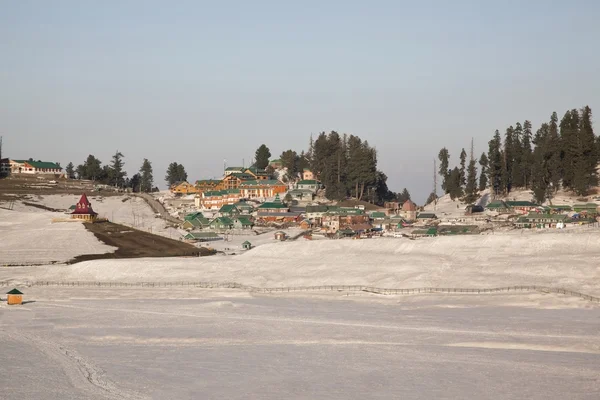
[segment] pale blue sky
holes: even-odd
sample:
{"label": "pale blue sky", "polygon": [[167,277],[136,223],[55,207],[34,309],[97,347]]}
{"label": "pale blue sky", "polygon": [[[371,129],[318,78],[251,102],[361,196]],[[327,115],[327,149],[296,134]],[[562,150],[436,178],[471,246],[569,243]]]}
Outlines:
{"label": "pale blue sky", "polygon": [[173,160],[184,164],[191,180],[221,175],[224,158],[230,166],[247,162],[261,142],[267,144],[276,158],[284,149],[306,150],[310,134],[332,130],[358,135],[378,148],[380,168],[388,175],[390,188],[396,192],[406,186],[421,203],[432,189],[432,161],[442,146],[448,146],[454,161],[473,136],[479,155],[495,130],[530,118],[536,129],[555,109],[560,115],[568,109],[589,104],[596,113],[600,107],[599,1],[305,1],[301,2],[275,1],[52,1],[0,0],[0,134],[4,136],[4,156],[81,163],[90,152],[106,163],[117,148],[124,153],[129,176],[137,170],[145,156],[153,162],[155,180],[163,186],[166,167]]}

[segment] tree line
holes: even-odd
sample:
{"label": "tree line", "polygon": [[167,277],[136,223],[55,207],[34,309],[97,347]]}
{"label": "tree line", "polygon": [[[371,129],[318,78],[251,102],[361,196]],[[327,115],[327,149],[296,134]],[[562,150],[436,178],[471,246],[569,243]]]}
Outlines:
{"label": "tree line", "polygon": [[[281,152],[280,158],[284,172],[278,177],[285,182],[293,182],[300,179],[305,168],[310,169],[314,176],[318,178],[325,188],[325,196],[331,200],[342,200],[352,197],[358,200],[363,200],[379,204],[388,201],[396,201],[403,202],[410,199],[410,194],[406,188],[399,193],[392,192],[387,185],[387,177],[377,166],[377,151],[368,142],[355,135],[340,134],[334,130],[328,133],[322,132],[318,134],[316,140],[310,139],[308,152],[300,152],[290,149]],[[258,168],[265,169],[272,174],[273,170],[269,165],[269,159],[271,155],[269,148],[263,144],[256,150],[254,164]]]}
{"label": "tree line", "polygon": [[[483,152],[477,161],[473,156],[473,150],[467,166],[466,161],[467,155],[463,147],[459,157],[460,164],[451,169],[449,165],[450,155],[445,147],[438,152],[439,166],[439,174],[442,178],[442,189],[453,199],[460,198],[470,204],[478,198],[479,192],[489,188],[493,196],[507,196],[514,188],[532,190],[534,199],[538,202],[551,201],[557,191],[561,188],[581,196],[587,195],[593,187],[598,185],[597,167],[600,160],[600,138],[594,134],[592,123],[592,111],[588,105],[580,109],[573,109],[566,112],[560,122],[556,111],[551,114],[549,121],[542,123],[539,129],[533,134],[531,121],[518,122],[506,128],[503,139],[498,129],[488,143],[488,153]],[[477,163],[480,170],[477,178]]]}
{"label": "tree line", "polygon": [[[149,192],[159,190],[154,185],[154,181],[152,164],[148,159],[144,158],[141,166],[137,172],[131,178],[127,177],[127,173],[124,169],[124,156],[120,151],[116,151],[108,165],[103,165],[99,159],[90,153],[83,163],[75,167],[73,163],[69,162],[65,169],[66,174],[69,179],[81,179],[90,180],[119,188],[128,188],[135,192]],[[183,165],[173,162],[168,166],[165,179],[169,186],[177,182],[187,180],[187,174]]]}

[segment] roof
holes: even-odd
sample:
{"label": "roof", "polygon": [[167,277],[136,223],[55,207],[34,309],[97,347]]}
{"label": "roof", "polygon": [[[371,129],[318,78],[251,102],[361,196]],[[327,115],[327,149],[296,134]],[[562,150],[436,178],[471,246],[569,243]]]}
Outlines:
{"label": "roof", "polygon": [[246,169],[243,167],[228,167],[224,170],[227,171],[243,171]]}
{"label": "roof", "polygon": [[219,213],[228,213],[239,212],[239,211],[235,205],[231,204],[225,204],[227,205],[223,205],[219,210]]}
{"label": "roof", "polygon": [[408,200],[404,202],[402,206],[402,211],[416,211],[417,209],[416,204],[410,200]]}
{"label": "roof", "polygon": [[12,160],[18,163],[27,163],[37,169],[63,169],[55,163],[53,162],[38,161],[28,160]]}
{"label": "roof", "polygon": [[524,220],[534,219],[548,219],[562,221],[567,219],[567,215],[561,214],[554,214],[534,213],[530,213],[526,216],[521,217],[519,220],[524,219],[522,222],[524,222]]}
{"label": "roof", "polygon": [[277,180],[249,180],[241,183],[240,182],[240,187],[253,186],[273,186],[278,185],[285,186],[285,184]]}
{"label": "roof", "polygon": [[252,174],[259,175],[268,175],[267,171],[263,169],[260,169],[256,167],[250,167],[246,169],[246,171],[250,171]]}
{"label": "roof", "polygon": [[288,207],[286,205],[279,202],[265,202],[258,207],[259,210],[270,209],[288,209]]}
{"label": "roof", "polygon": [[7,294],[16,295],[20,295],[24,294],[17,289],[15,288],[13,289],[6,293]]}
{"label": "roof", "polygon": [[247,239],[246,241],[241,244],[243,245],[251,245],[251,244]]}
{"label": "roof", "polygon": [[536,207],[540,205],[533,203],[529,201],[507,201],[504,203],[510,207],[520,207],[518,206],[525,207]]}
{"label": "roof", "polygon": [[188,232],[184,237],[184,238],[189,239],[215,239],[220,237],[214,232]]}
{"label": "roof", "polygon": [[278,163],[282,163],[282,160],[280,159],[275,159],[271,161],[269,161],[269,164]]}
{"label": "roof", "polygon": [[309,213],[322,213],[327,212],[330,208],[329,206],[323,205],[308,205],[310,206],[306,206],[306,212]]}
{"label": "roof", "polygon": [[251,226],[254,224],[246,217],[238,217],[234,220],[240,222],[242,226]]}
{"label": "roof", "polygon": [[421,213],[417,215],[417,219],[437,219],[437,218],[436,214],[432,213]]}
{"label": "roof", "polygon": [[575,204],[573,207],[573,209],[592,209],[596,210],[598,207],[599,206],[595,203],[588,203],[586,204]]}
{"label": "roof", "polygon": [[387,217],[385,212],[372,212],[370,215],[371,218],[377,218],[379,219]]}
{"label": "roof", "polygon": [[235,202],[235,206],[239,209],[254,209],[254,207],[253,205],[248,203],[244,201],[240,201],[236,203]]}
{"label": "roof", "polygon": [[240,190],[238,189],[224,189],[226,190],[210,191],[203,192],[203,197],[215,197],[222,196],[230,194],[240,194]]}
{"label": "roof", "polygon": [[232,176],[245,181],[254,179],[254,176],[250,174],[244,173],[234,173],[236,172],[229,174],[229,176]]}
{"label": "roof", "polygon": [[221,182],[219,181],[221,180],[211,179],[206,179],[204,180],[198,180],[194,183],[197,185],[205,185],[212,184],[216,185]]}
{"label": "roof", "polygon": [[210,223],[209,219],[208,219],[204,217],[199,217],[191,220],[187,220],[184,222],[184,226],[187,223],[191,224],[193,227],[197,227],[208,226]]}
{"label": "roof", "polygon": [[72,214],[83,215],[98,215],[93,210],[89,201],[85,193],[83,193]]}
{"label": "roof", "polygon": [[315,180],[302,180],[298,182],[297,185],[315,185],[320,183],[319,181]]}
{"label": "roof", "polygon": [[210,222],[211,226],[214,222],[214,224],[229,225],[229,226],[233,225],[233,221],[228,217],[219,217]]}
{"label": "roof", "polygon": [[184,221],[190,221],[197,218],[202,218],[204,217],[202,213],[203,212],[193,212],[195,213],[190,213],[186,215],[185,214]]}
{"label": "roof", "polygon": [[284,212],[286,211],[278,212],[261,212],[260,210],[257,214],[258,217],[290,217],[294,218],[298,217],[302,213],[292,212]]}

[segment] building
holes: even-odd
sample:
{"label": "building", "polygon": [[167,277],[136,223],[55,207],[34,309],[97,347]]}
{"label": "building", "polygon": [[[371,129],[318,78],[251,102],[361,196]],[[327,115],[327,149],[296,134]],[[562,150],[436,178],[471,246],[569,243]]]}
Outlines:
{"label": "building", "polygon": [[578,213],[587,213],[587,215],[596,215],[598,212],[598,205],[595,203],[588,203],[586,204],[576,204],[573,206],[573,210]]}
{"label": "building", "polygon": [[281,202],[279,195],[276,195],[275,200],[272,202],[266,202],[262,204],[258,207],[258,211],[264,213],[270,213],[268,212],[276,213],[289,212],[289,207]]}
{"label": "building", "polygon": [[170,191],[175,194],[187,194],[198,193],[198,191],[197,187],[189,183],[184,181],[185,182],[177,182],[170,187]]}
{"label": "building", "polygon": [[319,181],[312,179],[314,180],[303,180],[299,181],[296,185],[296,189],[303,190],[309,190],[315,193],[321,188],[321,184]]}
{"label": "building", "polygon": [[325,213],[319,218],[315,219],[315,225],[320,226],[328,232],[334,232],[341,229],[351,229],[352,226],[357,225],[369,225],[371,228],[369,216],[365,214],[362,210],[340,208],[331,210]]}
{"label": "building", "polygon": [[287,192],[290,196],[292,200],[298,203],[305,203],[312,202],[315,197],[315,193],[311,190],[301,189],[294,189]]}
{"label": "building", "polygon": [[435,213],[419,213],[417,217],[417,220],[434,220],[438,218]]}
{"label": "building", "polygon": [[281,231],[278,231],[274,233],[274,236],[275,240],[281,241],[285,241],[287,238],[287,236],[285,232]]}
{"label": "building", "polygon": [[244,241],[246,242],[242,243],[242,248],[245,250],[250,250],[252,248],[252,244],[248,241]]}
{"label": "building", "polygon": [[540,209],[540,205],[533,203],[529,201],[505,201],[506,206],[512,211],[522,214],[526,214],[533,211]]}
{"label": "building", "polygon": [[241,198],[240,189],[229,189],[227,190],[223,190],[203,192],[196,195],[195,200],[195,206],[199,209],[211,210],[215,210],[220,209],[223,205],[230,204],[234,204],[239,202]]}
{"label": "building", "polygon": [[507,213],[511,211],[510,207],[504,201],[500,200],[498,201],[494,201],[489,203],[485,208],[488,210],[500,213]]}
{"label": "building", "polygon": [[269,162],[269,166],[275,170],[283,168],[283,163],[281,159],[276,159]]}
{"label": "building", "polygon": [[17,289],[15,288],[6,293],[7,295],[7,304],[10,305],[18,305],[22,304],[22,295],[24,294]]}
{"label": "building", "polygon": [[213,179],[208,179],[204,180],[198,180],[195,182],[195,186],[198,193],[216,190],[217,186],[220,184],[221,180]]}
{"label": "building", "polygon": [[528,215],[520,217],[515,223],[516,226],[522,228],[556,228],[560,229],[564,228],[568,220],[567,215],[557,214],[528,213]]}
{"label": "building", "polygon": [[237,217],[232,219],[233,223],[233,228],[235,229],[244,230],[248,230],[252,229],[254,225],[250,218],[246,216],[239,216]]}
{"label": "building", "polygon": [[191,242],[203,242],[210,241],[221,240],[221,237],[218,236],[216,232],[189,232],[184,236],[184,240]]}
{"label": "building", "polygon": [[233,221],[231,218],[227,217],[218,217],[211,221],[210,225],[209,226],[211,230],[223,231],[233,229]]}
{"label": "building", "polygon": [[314,174],[313,173],[310,169],[306,168],[304,168],[302,174],[302,180],[314,180],[315,178]]}
{"label": "building", "polygon": [[217,190],[238,189],[243,182],[248,181],[254,180],[255,178],[253,175],[244,173],[232,172],[224,177],[216,188]]}
{"label": "building", "polygon": [[240,174],[245,172],[246,168],[242,167],[227,167],[224,172],[224,175],[227,176],[233,174]]}
{"label": "building", "polygon": [[77,204],[75,210],[71,214],[71,218],[75,219],[79,219],[85,221],[92,221],[96,220],[98,214],[93,210],[91,204],[88,199],[85,193],[84,193]]}
{"label": "building", "polygon": [[241,197],[245,199],[265,199],[274,197],[287,191],[287,186],[283,183],[277,180],[252,180],[240,182],[239,188],[241,193]]}
{"label": "building", "polygon": [[219,210],[218,214],[222,217],[231,217],[229,218],[235,217],[241,214],[241,211],[233,204],[224,204]]}
{"label": "building", "polygon": [[[53,175],[62,174],[62,167],[56,163],[37,160],[37,162],[30,158],[29,160],[23,160],[3,159],[2,164],[2,172],[10,174],[44,174]],[[8,167],[6,164],[8,161]]]}
{"label": "building", "polygon": [[399,213],[404,219],[408,221],[412,221],[416,220],[417,216],[417,207],[415,203],[410,200],[407,200],[403,203],[401,211]]}
{"label": "building", "polygon": [[269,180],[270,177],[267,171],[263,169],[261,169],[254,167],[249,167],[244,171],[245,173],[253,176],[255,180]]}
{"label": "building", "polygon": [[9,175],[11,171],[10,164],[10,160],[7,158],[3,159],[0,159],[0,176],[2,176]]}
{"label": "building", "polygon": [[236,203],[235,204],[236,208],[239,210],[242,215],[249,215],[253,213],[254,211],[254,206],[251,204],[245,201],[240,201]]}
{"label": "building", "polygon": [[210,221],[204,217],[202,213],[198,212],[189,214],[184,217],[184,222],[181,227],[186,230],[204,229],[210,226]]}

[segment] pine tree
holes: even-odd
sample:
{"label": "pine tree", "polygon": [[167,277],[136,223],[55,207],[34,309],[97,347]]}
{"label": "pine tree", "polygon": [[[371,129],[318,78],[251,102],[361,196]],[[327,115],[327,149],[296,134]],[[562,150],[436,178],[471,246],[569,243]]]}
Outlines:
{"label": "pine tree", "polygon": [[438,157],[440,163],[439,170],[439,174],[442,178],[442,182],[441,186],[444,191],[447,195],[449,192],[448,186],[449,172],[449,161],[450,155],[447,149],[445,147],[440,150]]}
{"label": "pine tree", "polygon": [[269,159],[271,155],[269,148],[264,144],[263,144],[256,150],[255,155],[255,161],[254,166],[257,168],[261,169],[265,169],[269,164]]}
{"label": "pine tree", "polygon": [[460,167],[459,171],[460,175],[460,184],[461,188],[465,186],[466,182],[466,161],[467,153],[466,153],[464,148],[463,148],[460,154]]}
{"label": "pine tree", "polygon": [[488,174],[491,190],[494,195],[498,195],[501,193],[503,184],[502,180],[503,170],[502,154],[500,150],[501,142],[500,132],[496,129],[493,139],[489,143],[488,159],[489,161]]}
{"label": "pine tree", "polygon": [[176,162],[173,162],[169,164],[165,178],[165,180],[169,187],[178,182],[182,182],[187,181],[187,174],[183,165]]}
{"label": "pine tree", "polygon": [[435,193],[433,192],[431,192],[428,197],[425,204],[426,205],[430,204],[436,200],[437,200],[437,197]]}
{"label": "pine tree", "polygon": [[503,161],[504,165],[503,172],[503,191],[507,193],[511,191],[513,184],[512,180],[513,176],[514,154],[513,155],[514,145],[514,128],[511,126],[506,130],[505,137],[503,156]]}
{"label": "pine tree", "polygon": [[148,159],[144,158],[143,163],[139,171],[140,173],[139,183],[140,191],[145,192],[151,192],[153,187],[153,172],[151,164]]}
{"label": "pine tree", "polygon": [[523,151],[522,142],[524,133],[523,132],[523,128],[521,124],[517,122],[514,129],[513,134],[512,141],[513,139],[512,154],[513,160],[511,177],[512,187],[521,188],[525,187],[524,176],[521,170],[522,164],[523,155]]}
{"label": "pine tree", "polygon": [[477,175],[476,161],[474,155],[473,144],[473,140],[471,143],[470,161],[467,170],[467,176],[465,190],[465,194],[464,201],[469,204],[474,202],[478,198]]}
{"label": "pine tree", "polygon": [[549,133],[550,129],[549,124],[545,123],[537,131],[533,141],[535,148],[532,157],[533,162],[532,167],[532,176],[531,185],[534,195],[534,199],[541,204],[552,194],[552,187],[550,183],[552,174],[552,165],[551,160],[553,153],[549,141],[550,134]]}
{"label": "pine tree", "polygon": [[523,185],[526,189],[530,187],[531,181],[531,172],[533,159],[532,158],[533,155],[531,146],[532,134],[532,126],[530,121],[526,120],[523,125],[523,132],[521,142],[521,162],[519,168],[521,173]]}
{"label": "pine tree", "polygon": [[65,170],[66,175],[68,179],[74,179],[75,177],[75,170],[74,166],[72,162],[69,162],[66,167]]}
{"label": "pine tree", "polygon": [[[563,186],[569,189],[573,189],[573,183],[575,176],[575,164],[580,150],[578,133],[579,127],[579,114],[577,110],[566,111],[560,123],[560,166]],[[557,136],[558,129],[557,124],[558,119],[556,113],[553,113],[551,118],[550,129],[552,137]]]}
{"label": "pine tree", "polygon": [[485,152],[483,152],[479,160],[479,162],[481,169],[479,177],[479,191],[483,191],[487,188],[488,180],[488,160],[487,156]]}
{"label": "pine tree", "polygon": [[460,170],[457,166],[450,172],[449,183],[450,187],[449,188],[449,194],[452,200],[463,197],[463,190],[461,184],[461,177]]}
{"label": "pine tree", "polygon": [[401,192],[397,194],[397,201],[402,204],[407,201],[410,200],[411,200],[411,196],[407,188],[404,188]]}
{"label": "pine tree", "polygon": [[137,192],[140,192],[141,178],[141,177],[140,173],[135,173],[127,182],[127,187],[131,188],[133,193]]}
{"label": "pine tree", "polygon": [[87,158],[83,165],[78,167],[78,173],[80,179],[95,180],[101,181],[103,178],[103,171],[100,160],[94,156],[90,154]]}
{"label": "pine tree", "polygon": [[124,165],[123,158],[123,154],[117,150],[117,152],[113,155],[112,159],[111,164],[108,170],[108,175],[109,183],[117,187],[122,187],[124,183],[124,180],[127,174],[123,170]]}
{"label": "pine tree", "polygon": [[280,156],[281,161],[284,168],[286,168],[286,176],[287,180],[295,180],[298,175],[298,166],[299,158],[296,152],[290,149],[283,152]]}

